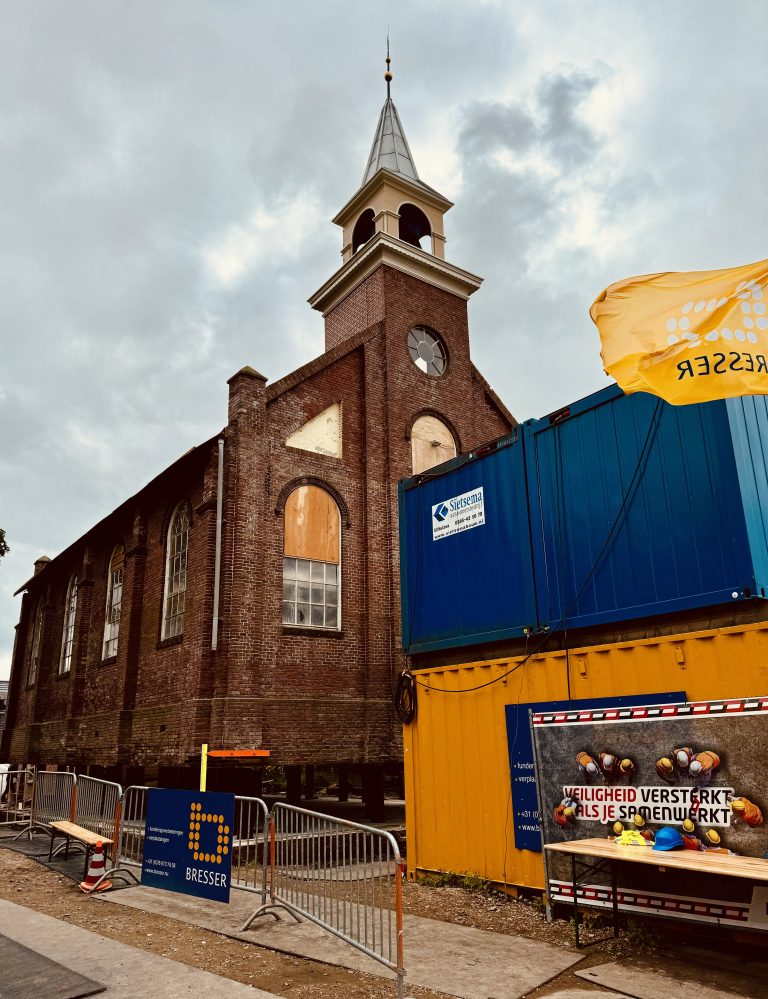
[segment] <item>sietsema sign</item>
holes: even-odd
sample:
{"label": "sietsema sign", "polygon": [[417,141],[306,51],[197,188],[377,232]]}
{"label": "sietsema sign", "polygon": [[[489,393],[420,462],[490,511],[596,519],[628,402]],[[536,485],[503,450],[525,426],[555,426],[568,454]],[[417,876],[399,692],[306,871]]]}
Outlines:
{"label": "sietsema sign", "polygon": [[223,902],[229,902],[234,818],[234,794],[150,788],[147,795],[147,811],[141,884]]}
{"label": "sietsema sign", "polygon": [[439,502],[432,506],[432,535],[434,541],[483,525],[485,521],[484,498],[484,490],[482,486],[465,493]]}

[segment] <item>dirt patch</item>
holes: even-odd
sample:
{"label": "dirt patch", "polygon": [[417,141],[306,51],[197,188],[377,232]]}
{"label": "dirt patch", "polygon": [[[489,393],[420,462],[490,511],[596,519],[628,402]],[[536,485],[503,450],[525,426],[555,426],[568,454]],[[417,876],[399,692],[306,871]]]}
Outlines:
{"label": "dirt patch", "polygon": [[[105,904],[84,895],[71,880],[10,849],[0,849],[0,897],[131,945],[285,997],[324,999],[391,999],[395,994],[394,982],[298,957],[287,956],[252,943],[246,943],[157,914]],[[548,923],[542,906],[483,889],[473,891],[463,886],[438,886],[406,881],[402,887],[405,913],[512,936],[518,936],[569,948],[573,946],[573,927],[565,918]],[[613,959],[655,952],[659,942],[655,934],[625,933],[617,940],[610,939],[591,948],[578,968]],[[540,995],[557,987],[584,988],[586,984],[568,972],[529,995]],[[583,932],[584,942],[606,935],[605,918],[588,916]],[[406,978],[406,995],[419,999],[444,999],[444,994],[411,985]]]}
{"label": "dirt patch", "polygon": [[[9,849],[0,849],[0,897],[102,935],[209,972],[286,997],[312,997],[318,999],[392,999],[395,993],[394,982],[275,952],[253,944],[243,943],[163,916],[106,904],[84,895],[72,881]],[[417,999],[446,999],[443,994],[408,985],[406,992]]]}

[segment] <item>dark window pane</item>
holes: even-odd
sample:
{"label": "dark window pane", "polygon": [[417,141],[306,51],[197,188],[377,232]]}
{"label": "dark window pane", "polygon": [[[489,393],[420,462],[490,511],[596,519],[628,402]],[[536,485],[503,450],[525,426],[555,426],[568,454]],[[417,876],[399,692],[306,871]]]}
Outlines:
{"label": "dark window pane", "polygon": [[310,586],[308,582],[299,582],[297,585],[297,600],[305,603],[309,602]]}
{"label": "dark window pane", "polygon": [[323,604],[324,588],[322,584],[317,584],[313,582],[311,586],[310,597],[311,604]]}
{"label": "dark window pane", "polygon": [[293,601],[296,599],[296,582],[289,580],[283,582],[283,599]]}
{"label": "dark window pane", "polygon": [[295,605],[291,602],[283,602],[283,614],[282,619],[284,624],[291,624],[295,623]]}
{"label": "dark window pane", "polygon": [[337,582],[337,566],[334,564],[326,563],[326,569],[325,582]]}
{"label": "dark window pane", "polygon": [[338,590],[336,584],[325,585],[325,602],[327,606],[335,607],[337,604]]}
{"label": "dark window pane", "polygon": [[295,578],[296,574],[296,559],[292,558],[284,558],[284,578]]}
{"label": "dark window pane", "polygon": [[324,624],[324,612],[322,606],[311,606],[311,623],[313,626],[322,627]]}
{"label": "dark window pane", "polygon": [[313,561],[311,564],[311,577],[312,581],[318,581],[322,582],[324,577],[324,563]]}
{"label": "dark window pane", "polygon": [[296,623],[305,625],[309,623],[309,605],[301,603],[297,605],[297,614]]}
{"label": "dark window pane", "polygon": [[325,627],[338,628],[337,608],[335,607],[325,607]]}

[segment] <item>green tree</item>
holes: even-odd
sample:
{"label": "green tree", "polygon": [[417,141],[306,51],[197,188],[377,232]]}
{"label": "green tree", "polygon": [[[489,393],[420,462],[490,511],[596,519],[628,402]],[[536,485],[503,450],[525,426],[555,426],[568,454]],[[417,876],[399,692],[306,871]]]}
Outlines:
{"label": "green tree", "polygon": [[6,555],[10,550],[6,542],[5,537],[5,531],[2,529],[0,529],[0,558]]}

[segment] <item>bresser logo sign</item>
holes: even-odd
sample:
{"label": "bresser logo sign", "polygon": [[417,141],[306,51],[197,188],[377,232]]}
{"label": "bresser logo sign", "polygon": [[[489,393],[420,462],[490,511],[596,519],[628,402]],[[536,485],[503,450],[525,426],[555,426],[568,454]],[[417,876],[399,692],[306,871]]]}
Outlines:
{"label": "bresser logo sign", "polygon": [[483,525],[485,521],[484,514],[484,493],[483,486],[463,494],[440,502],[432,506],[432,530],[433,540],[437,540]]}

